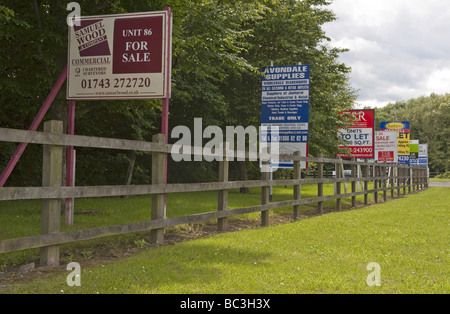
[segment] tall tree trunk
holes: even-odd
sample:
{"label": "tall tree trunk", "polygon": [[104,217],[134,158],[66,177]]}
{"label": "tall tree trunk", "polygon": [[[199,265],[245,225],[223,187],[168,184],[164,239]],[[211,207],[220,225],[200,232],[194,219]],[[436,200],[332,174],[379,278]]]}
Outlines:
{"label": "tall tree trunk", "polygon": [[[239,167],[240,180],[244,181],[248,181],[247,170],[246,162],[244,161],[238,161]],[[244,193],[246,194],[250,193],[250,191],[248,187],[241,187],[240,189],[240,193]]]}
{"label": "tall tree trunk", "polygon": [[[131,183],[133,172],[134,167],[136,159],[136,151],[132,151],[131,153],[129,165],[127,172],[125,183],[125,185],[130,185]],[[122,197],[124,198],[128,198],[129,196],[127,195],[125,196]]]}

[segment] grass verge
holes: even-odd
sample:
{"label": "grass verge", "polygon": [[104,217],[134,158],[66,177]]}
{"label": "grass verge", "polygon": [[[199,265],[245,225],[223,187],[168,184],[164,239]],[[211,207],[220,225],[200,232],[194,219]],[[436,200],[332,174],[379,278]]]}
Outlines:
{"label": "grass verge", "polygon": [[[62,231],[80,230],[104,226],[146,221],[150,219],[152,202],[151,195],[126,198],[102,198],[80,199],[75,200],[75,212],[74,225],[70,227],[64,225],[63,217],[61,223]],[[41,201],[37,200],[25,201],[0,202],[0,240],[30,236],[40,234]],[[90,259],[105,248],[110,251],[118,251],[120,247],[142,247],[147,240],[145,234],[130,234],[65,245],[62,246],[62,264],[80,256],[84,259]],[[204,192],[171,194],[167,196],[167,217],[173,217],[202,213],[217,210],[218,194],[215,190]],[[39,258],[39,249],[34,249],[0,255],[0,271],[32,262],[38,264]],[[237,190],[230,190],[228,204],[229,209],[259,205],[261,200],[261,188],[251,188],[249,194],[242,194]],[[292,186],[273,187],[273,202],[293,199],[293,194]],[[302,185],[302,198],[317,197],[317,184]],[[301,214],[316,212],[317,203],[301,206]],[[229,218],[230,220],[241,219],[258,219],[260,213],[255,213]],[[330,195],[334,193],[333,184],[324,184],[324,195]],[[325,212],[333,210],[335,206],[335,201],[325,201],[324,206]],[[292,213],[292,207],[274,209],[270,213]],[[351,207],[351,198],[342,200],[343,208]],[[356,198],[359,204],[363,204],[363,195]],[[373,194],[369,194],[369,201],[373,198]],[[195,228],[201,228],[198,224]]]}
{"label": "grass verge", "polygon": [[[77,260],[81,265],[81,287],[68,287],[66,281],[68,271],[45,273],[24,284],[8,286],[3,292],[16,293],[228,293],[380,293],[449,293],[449,250],[448,245],[449,233],[448,224],[449,218],[450,188],[430,188],[425,191],[389,202],[351,211],[336,212],[287,224],[216,235],[211,237],[148,249],[138,254],[106,264],[91,266]],[[371,271],[366,268],[371,261],[380,264],[381,287],[368,287],[366,280]]]}

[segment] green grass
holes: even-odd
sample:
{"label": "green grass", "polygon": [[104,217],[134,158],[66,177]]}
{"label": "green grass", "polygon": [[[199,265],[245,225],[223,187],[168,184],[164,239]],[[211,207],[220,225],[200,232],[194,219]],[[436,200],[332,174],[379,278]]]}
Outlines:
{"label": "green grass", "polygon": [[[336,212],[288,224],[221,234],[205,238],[149,249],[131,257],[102,265],[91,266],[81,260],[81,287],[68,287],[66,283],[68,271],[34,280],[22,285],[16,285],[6,292],[15,293],[232,293],[448,293],[450,286],[449,250],[448,243],[449,238],[450,188],[430,188],[425,191],[389,202],[351,211]],[[369,287],[365,281],[370,272],[366,268],[369,262],[377,262],[381,268],[381,287]]]}
{"label": "green grass", "polygon": [[[74,226],[70,227],[64,225],[63,220],[61,224],[62,231],[68,231],[92,228],[103,226],[124,224],[149,220],[151,216],[151,195],[126,198],[103,198],[75,199],[75,211]],[[0,240],[37,235],[40,234],[41,201],[37,200],[23,201],[0,202]],[[168,194],[167,199],[167,217],[173,217],[213,211],[217,210],[218,193],[213,191],[205,192]],[[120,244],[133,245],[135,241],[140,241],[140,236],[135,234],[102,239],[74,244],[64,245],[62,252],[63,262],[84,250],[92,251],[90,247],[107,243],[113,245]],[[0,270],[33,262],[37,263],[39,259],[39,249],[29,250],[5,254],[0,254]],[[261,188],[251,188],[249,194],[242,194],[237,190],[230,190],[228,204],[229,209],[259,205],[261,201]],[[292,186],[273,187],[273,202],[292,199]],[[302,198],[317,197],[317,185],[302,185]],[[332,184],[324,184],[324,195],[334,194],[334,189]],[[318,204],[309,204],[301,207],[301,211],[316,210]],[[335,201],[326,201],[324,205],[325,210],[329,210],[335,207]],[[292,206],[271,211],[279,213],[286,212],[292,212]],[[238,218],[257,218],[259,213],[238,216]],[[351,199],[343,199],[343,206],[350,206]],[[364,197],[360,196],[357,200],[361,203]],[[371,193],[369,200],[373,197]]]}

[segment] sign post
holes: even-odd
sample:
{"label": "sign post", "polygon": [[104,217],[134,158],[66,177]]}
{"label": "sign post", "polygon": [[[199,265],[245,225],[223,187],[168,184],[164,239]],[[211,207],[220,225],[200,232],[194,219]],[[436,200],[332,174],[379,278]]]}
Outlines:
{"label": "sign post", "polygon": [[[169,101],[171,94],[172,15],[170,8],[166,7],[164,11],[80,17],[78,25],[69,28],[69,35],[67,87],[67,98],[74,107],[75,100],[142,99],[162,99],[162,114],[161,133],[165,135],[167,144],[168,134]],[[69,148],[68,153],[68,169],[74,169],[69,164],[73,162],[73,150]],[[164,169],[164,182],[167,183],[167,154]],[[72,184],[72,175],[68,175],[67,185]]]}

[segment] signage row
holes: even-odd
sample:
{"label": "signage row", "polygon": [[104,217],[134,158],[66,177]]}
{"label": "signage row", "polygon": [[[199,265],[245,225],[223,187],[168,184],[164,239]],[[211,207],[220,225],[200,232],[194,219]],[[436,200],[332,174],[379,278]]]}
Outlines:
{"label": "signage row", "polygon": [[[297,65],[293,66],[272,66],[264,69],[261,84],[261,121],[262,131],[259,138],[262,144],[274,141],[279,142],[279,154],[292,154],[296,151],[300,151],[300,156],[307,156],[308,152],[309,130],[310,71],[310,65]],[[410,123],[406,121],[400,122],[380,122],[380,131],[375,131],[375,109],[370,109],[341,111],[339,114],[347,124],[339,129],[337,135],[342,139],[342,143],[339,147],[343,152],[336,155],[336,157],[347,158],[374,159],[381,162],[420,165],[427,165],[427,146],[410,139]],[[279,168],[293,168],[293,161],[273,161],[272,166]],[[306,168],[307,164],[303,163],[300,168]],[[272,127],[276,127],[276,132],[271,132]]]}
{"label": "signage row", "polygon": [[375,121],[374,109],[364,109],[360,110],[349,110],[338,113],[343,116],[350,126],[344,127],[339,130],[338,134],[344,143],[338,147],[348,152],[346,153],[340,153],[335,156],[345,158],[359,158],[374,159],[381,162],[408,164],[419,166],[428,166],[428,148],[427,144],[419,144],[419,140],[410,140],[410,124],[408,121],[380,122],[380,131],[375,131],[374,125]]}

